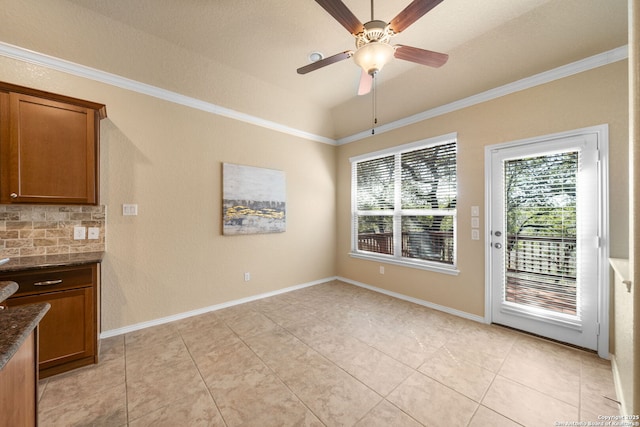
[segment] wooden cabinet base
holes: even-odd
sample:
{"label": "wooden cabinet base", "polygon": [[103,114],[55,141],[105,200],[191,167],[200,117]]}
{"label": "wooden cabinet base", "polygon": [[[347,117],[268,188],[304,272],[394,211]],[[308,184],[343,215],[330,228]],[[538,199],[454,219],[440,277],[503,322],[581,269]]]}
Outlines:
{"label": "wooden cabinet base", "polygon": [[86,366],[98,363],[97,357],[88,357],[83,359],[75,360],[62,364],[57,365],[47,368],[40,367],[39,374],[39,378],[42,379],[46,378],[75,369]]}
{"label": "wooden cabinet base", "polygon": [[5,302],[10,307],[47,302],[51,308],[39,324],[39,362],[40,378],[44,378],[80,367],[98,362],[98,326],[97,319],[99,287],[99,263],[76,266],[58,267],[0,273],[0,280],[9,280],[18,283],[20,289]]}

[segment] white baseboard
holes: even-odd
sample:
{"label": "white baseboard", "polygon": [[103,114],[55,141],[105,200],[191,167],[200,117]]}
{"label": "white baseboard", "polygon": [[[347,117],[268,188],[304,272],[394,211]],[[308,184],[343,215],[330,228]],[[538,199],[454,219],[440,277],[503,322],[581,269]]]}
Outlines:
{"label": "white baseboard", "polygon": [[293,291],[328,282],[336,279],[336,277],[331,277],[285,288],[275,291],[260,294],[198,309],[152,320],[131,325],[120,328],[104,331],[100,333],[100,339],[103,339],[124,334],[135,331],[179,320],[230,307],[241,304],[266,298]]}
{"label": "white baseboard", "polygon": [[335,279],[351,284],[396,298],[407,301],[433,309],[460,317],[481,323],[487,323],[484,317],[472,314],[423,300],[387,290],[369,285],[339,276]]}
{"label": "white baseboard", "polygon": [[614,383],[616,395],[617,400],[620,402],[620,415],[633,415],[628,411],[628,407],[625,403],[624,393],[623,393],[620,374],[617,364],[616,358],[614,354],[611,354],[610,357],[612,369]]}
{"label": "white baseboard", "polygon": [[475,315],[430,302],[372,286],[366,284],[342,277],[335,276],[285,288],[275,291],[260,294],[198,309],[131,325],[120,328],[104,331],[100,333],[100,339],[103,339],[179,320],[230,307],[237,305],[262,299],[328,282],[334,280],[338,280],[373,291],[440,311],[481,323],[486,323],[485,318],[481,316]]}

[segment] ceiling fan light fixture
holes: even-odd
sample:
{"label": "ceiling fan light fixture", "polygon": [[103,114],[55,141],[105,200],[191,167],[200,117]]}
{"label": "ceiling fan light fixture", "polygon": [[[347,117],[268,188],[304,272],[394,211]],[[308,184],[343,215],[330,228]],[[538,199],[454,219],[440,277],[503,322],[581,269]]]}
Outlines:
{"label": "ceiling fan light fixture", "polygon": [[394,56],[395,48],[387,43],[379,42],[371,42],[363,46],[362,46],[354,53],[353,57],[356,64],[369,74],[372,75],[380,71]]}

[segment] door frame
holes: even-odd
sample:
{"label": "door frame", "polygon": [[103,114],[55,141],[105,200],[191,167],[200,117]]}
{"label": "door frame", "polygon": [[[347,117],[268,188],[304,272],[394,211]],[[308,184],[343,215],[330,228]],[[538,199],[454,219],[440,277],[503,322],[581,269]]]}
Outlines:
{"label": "door frame", "polygon": [[485,240],[485,312],[484,319],[487,324],[492,323],[492,291],[491,278],[493,273],[492,268],[492,258],[495,252],[491,250],[492,186],[492,151],[499,149],[512,148],[524,145],[546,142],[562,138],[583,136],[589,134],[596,134],[599,153],[597,172],[598,178],[599,219],[598,217],[599,243],[597,267],[598,271],[597,276],[598,287],[597,296],[597,318],[599,334],[597,338],[598,354],[601,358],[609,359],[609,306],[610,302],[609,265],[609,253],[610,249],[609,236],[609,211],[608,136],[609,132],[607,124],[589,127],[551,134],[485,146],[485,228],[484,232]]}

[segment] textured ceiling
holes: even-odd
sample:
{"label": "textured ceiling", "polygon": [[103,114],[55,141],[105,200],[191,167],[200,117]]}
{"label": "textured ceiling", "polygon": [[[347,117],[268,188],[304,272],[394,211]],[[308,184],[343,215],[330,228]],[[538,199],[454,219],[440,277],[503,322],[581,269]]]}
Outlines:
{"label": "textured ceiling", "polygon": [[[446,0],[396,37],[392,42],[448,53],[450,61],[438,70],[395,59],[380,73],[377,86],[378,110],[384,122],[394,120],[624,45],[627,37],[627,0]],[[350,59],[331,65],[306,75],[298,75],[295,70],[308,63],[309,52],[320,51],[327,56],[354,48],[354,38],[313,0],[68,0],[72,3],[158,38],[178,47],[305,98],[332,113],[337,137],[357,132],[370,125],[371,96],[357,97],[356,92],[360,71]],[[407,0],[377,0],[375,4],[375,19],[389,21],[411,1]],[[371,19],[370,0],[343,0],[349,8],[363,23]],[[367,114],[352,114],[365,109]]]}

